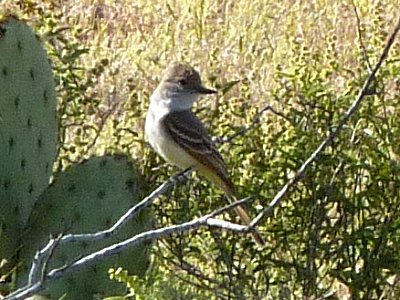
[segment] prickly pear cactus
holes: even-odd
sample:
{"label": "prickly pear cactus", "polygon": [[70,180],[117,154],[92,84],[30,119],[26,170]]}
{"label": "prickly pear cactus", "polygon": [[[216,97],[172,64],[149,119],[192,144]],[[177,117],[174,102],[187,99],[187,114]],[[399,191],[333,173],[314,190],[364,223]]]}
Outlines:
{"label": "prickly pear cactus", "polygon": [[[27,225],[26,238],[27,243],[21,251],[21,260],[25,266],[29,265],[36,250],[42,248],[47,242],[50,234],[65,233],[83,233],[94,232],[105,229],[117,221],[120,216],[141,199],[142,194],[139,185],[142,181],[136,168],[130,163],[126,157],[105,156],[94,157],[78,165],[73,165],[57,176],[52,184],[43,194],[35,205]],[[149,243],[139,245],[115,257],[110,257],[99,262],[95,265],[73,273],[51,283],[46,295],[53,299],[57,299],[66,293],[66,299],[93,299],[94,295],[108,296],[123,293],[125,285],[109,280],[108,268],[122,266],[133,274],[144,274],[149,266]],[[75,259],[102,247],[130,237],[151,227],[150,212],[145,212],[133,220],[119,233],[106,241],[62,245],[54,254],[49,267],[60,267]]]}
{"label": "prickly pear cactus", "polygon": [[32,207],[38,196],[48,185],[57,152],[58,128],[56,116],[56,102],[55,91],[51,68],[46,54],[40,41],[33,31],[23,22],[12,16],[0,17],[0,259],[9,258],[14,255],[21,226],[27,221]]}

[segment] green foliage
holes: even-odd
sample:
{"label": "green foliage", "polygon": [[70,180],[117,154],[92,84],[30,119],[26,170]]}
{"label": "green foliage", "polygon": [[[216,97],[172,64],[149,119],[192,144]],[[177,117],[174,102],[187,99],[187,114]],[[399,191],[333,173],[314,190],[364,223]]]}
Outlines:
{"label": "green foliage", "polygon": [[[125,297],[115,298],[119,300],[128,299],[132,297],[136,300],[141,300],[152,299],[156,300],[169,299],[180,299],[184,300],[195,299],[203,300],[207,299],[205,295],[200,294],[190,289],[180,288],[178,289],[180,278],[172,278],[168,276],[163,272],[157,272],[153,267],[146,278],[136,276],[132,276],[126,271],[120,268],[116,269],[111,269],[110,272],[111,278],[117,281],[126,283],[129,289],[129,293]],[[112,298],[108,298],[105,300],[115,300]]]}
{"label": "green foliage", "polygon": [[[73,233],[90,233],[108,228],[133,205],[140,201],[143,193],[140,186],[141,178],[136,167],[125,157],[105,156],[93,157],[80,164],[73,165],[58,175],[52,184],[41,196],[34,207],[22,240],[25,241],[20,256],[23,266],[29,269],[32,258],[37,250],[43,248],[47,242],[49,235]],[[149,242],[130,249],[116,256],[104,259],[92,266],[65,276],[51,284],[47,292],[54,300],[66,293],[66,299],[89,299],[98,294],[103,296],[124,291],[125,286],[109,280],[107,271],[112,266],[124,266],[131,274],[144,275],[149,265]],[[52,256],[50,268],[63,266],[77,258],[95,251],[113,243],[124,240],[151,227],[151,219],[149,213],[143,213],[130,222],[116,235],[105,241],[89,243],[83,242],[62,246],[56,249]],[[20,277],[26,280],[26,275]]]}
{"label": "green foliage", "polygon": [[1,229],[0,258],[10,258],[15,254],[19,233],[29,216],[31,209],[37,198],[49,182],[58,147],[57,138],[57,127],[55,91],[51,68],[47,56],[39,39],[27,25],[14,17],[8,16],[0,23],[0,91],[0,199],[0,225]]}
{"label": "green foliage", "polygon": [[[107,228],[143,197],[143,180],[138,169],[123,156],[117,155],[98,157],[72,165],[64,171],[65,165],[75,161],[59,159],[58,172],[52,173],[58,147],[57,135],[58,129],[56,102],[53,78],[48,58],[38,38],[28,26],[14,17],[5,17],[0,24],[0,49],[2,53],[0,64],[2,70],[0,103],[1,107],[0,124],[1,182],[0,221],[1,226],[0,259],[9,258],[18,251],[17,269],[23,269],[18,275],[20,285],[24,284],[30,264],[35,252],[43,247],[50,234],[73,232],[77,233],[92,232]],[[94,266],[79,273],[68,276],[51,285],[48,292],[53,298],[62,296],[66,299],[91,298],[96,294],[105,295],[124,292],[125,287],[109,280],[107,270],[112,265],[125,266],[131,273],[143,276],[149,265],[149,244],[145,243],[114,258],[105,259]],[[87,99],[86,95],[81,96],[81,90],[91,86],[88,82],[74,85],[81,80],[82,70],[73,67],[73,62],[87,51],[78,45],[64,39],[59,28],[54,29],[55,20],[60,14],[39,15],[43,30],[50,29],[47,33],[53,47],[59,47],[68,42],[69,48],[59,56],[54,55],[59,86],[68,94],[63,93],[59,113],[61,117],[61,145],[68,145],[65,133],[66,123],[77,121],[76,126],[82,125],[82,116],[87,117],[87,112],[81,110]],[[55,250],[51,266],[60,266],[78,257],[105,246],[104,242],[91,245],[81,243]],[[150,212],[146,212],[129,223],[119,234],[108,240],[109,243],[120,241],[152,227]],[[88,154],[87,149],[94,145],[90,140],[91,145],[79,144],[74,148],[82,150],[76,161],[82,161]],[[40,7],[27,3],[26,12],[44,11]],[[57,179],[48,187],[51,174]],[[7,274],[2,275],[1,282],[11,275]],[[12,267],[14,262],[8,261],[7,267]],[[107,65],[107,61],[102,60],[102,66]],[[24,235],[20,236],[23,227]]]}
{"label": "green foliage", "polygon": [[[36,16],[32,21],[46,37],[60,89],[61,140],[63,144],[57,170],[107,149],[128,154],[137,159],[151,189],[175,171],[165,167],[145,143],[142,130],[149,95],[158,82],[162,69],[172,61],[187,61],[200,69],[206,84],[220,88],[221,94],[198,103],[199,114],[215,136],[229,136],[250,123],[262,106],[271,105],[274,110],[267,110],[258,127],[220,147],[242,196],[257,195],[250,209],[253,215],[266,206],[276,193],[335,126],[356,95],[368,73],[365,53],[372,65],[377,60],[396,16],[388,12],[397,10],[397,1],[355,1],[359,11],[364,50],[359,42],[353,7],[342,1],[211,1],[171,1],[167,3],[154,1],[117,2],[105,0],[99,4],[92,1],[39,1],[18,8],[29,17]],[[379,73],[374,88],[378,94],[369,96],[341,134],[314,165],[305,178],[260,229],[270,244],[262,251],[255,249],[249,237],[215,230],[204,230],[175,236],[158,243],[154,250],[153,268],[146,278],[137,278],[115,268],[112,278],[127,283],[131,296],[141,299],[195,298],[200,299],[320,299],[399,299],[398,223],[400,140],[398,92],[399,50],[398,42],[391,51],[388,63]],[[204,180],[194,176],[187,185],[177,187],[154,206],[159,226],[175,224],[201,215],[225,204],[224,197]],[[235,216],[226,214],[223,218],[235,220]]]}

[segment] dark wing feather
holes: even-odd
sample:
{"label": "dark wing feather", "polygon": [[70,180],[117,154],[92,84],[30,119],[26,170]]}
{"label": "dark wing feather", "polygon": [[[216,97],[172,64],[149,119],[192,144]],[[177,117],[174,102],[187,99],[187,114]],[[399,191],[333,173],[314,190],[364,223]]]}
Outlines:
{"label": "dark wing feather", "polygon": [[163,119],[164,127],[173,140],[198,161],[218,175],[228,188],[233,192],[233,185],[229,178],[225,162],[210,137],[206,129],[199,119],[190,111],[180,111],[178,112],[173,112],[166,115]]}
{"label": "dark wing feather", "polygon": [[[225,192],[229,195],[234,197],[233,200],[235,200],[235,189],[233,184],[229,177],[225,162],[208,134],[206,129],[198,118],[190,111],[168,113],[163,119],[163,123],[164,127],[173,140],[198,161],[206,167],[214,172],[221,179],[225,186]],[[245,208],[240,206],[237,206],[236,210],[241,219],[246,225],[250,224],[251,220]],[[266,245],[259,232],[256,229],[252,234],[258,245],[262,246]]]}

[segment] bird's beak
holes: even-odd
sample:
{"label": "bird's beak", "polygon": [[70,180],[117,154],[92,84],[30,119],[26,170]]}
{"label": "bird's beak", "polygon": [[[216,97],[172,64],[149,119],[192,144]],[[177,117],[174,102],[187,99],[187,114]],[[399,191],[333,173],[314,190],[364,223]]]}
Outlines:
{"label": "bird's beak", "polygon": [[218,92],[215,90],[210,89],[203,87],[205,86],[200,85],[196,87],[196,91],[200,94],[214,94]]}

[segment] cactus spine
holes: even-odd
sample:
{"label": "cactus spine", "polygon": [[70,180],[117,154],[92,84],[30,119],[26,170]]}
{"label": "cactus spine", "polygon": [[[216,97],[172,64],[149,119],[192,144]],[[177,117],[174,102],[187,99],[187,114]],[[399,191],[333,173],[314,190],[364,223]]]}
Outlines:
{"label": "cactus spine", "polygon": [[[21,260],[29,264],[36,250],[44,246],[48,240],[49,234],[94,232],[108,228],[126,211],[141,199],[142,193],[139,184],[141,180],[139,173],[132,163],[126,157],[104,156],[102,157],[93,157],[81,164],[73,165],[57,176],[52,184],[43,194],[35,205],[28,223],[25,241],[29,238],[30,242],[22,250]],[[66,293],[66,299],[91,299],[95,293],[104,296],[123,291],[125,285],[109,280],[108,275],[108,268],[122,266],[132,274],[144,275],[149,265],[149,244],[141,244],[117,256],[105,259],[93,266],[67,276],[51,284],[48,291],[52,298],[57,299]],[[126,239],[137,233],[150,229],[151,223],[148,211],[133,220],[117,234],[105,241],[90,243],[80,243],[65,245],[56,250],[51,261],[50,267],[60,267],[76,258],[92,252],[112,243]]]}
{"label": "cactus spine", "polygon": [[0,259],[14,256],[20,231],[26,221],[37,198],[48,185],[58,148],[58,127],[56,113],[56,100],[54,83],[51,68],[46,54],[39,39],[31,29],[23,22],[12,16],[6,16],[0,23],[0,151]]}

